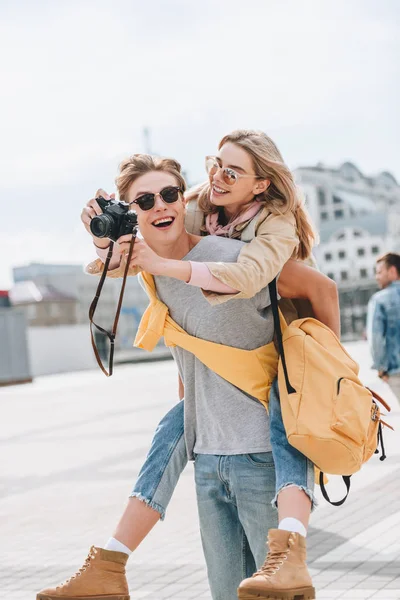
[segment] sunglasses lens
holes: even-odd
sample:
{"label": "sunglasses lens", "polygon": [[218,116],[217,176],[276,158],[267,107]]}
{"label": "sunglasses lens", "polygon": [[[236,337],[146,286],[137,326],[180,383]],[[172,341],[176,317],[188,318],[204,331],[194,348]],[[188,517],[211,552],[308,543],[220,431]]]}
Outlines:
{"label": "sunglasses lens", "polygon": [[165,203],[173,203],[177,201],[179,196],[179,189],[178,189],[174,187],[168,187],[163,189],[160,193]]}
{"label": "sunglasses lens", "polygon": [[154,194],[153,194],[147,193],[149,194],[145,194],[137,199],[136,201],[138,205],[141,209],[145,211],[149,210],[154,207],[155,199]]}
{"label": "sunglasses lens", "polygon": [[224,168],[222,172],[222,176],[224,183],[231,186],[235,184],[238,178],[236,172],[231,169],[228,168]]}
{"label": "sunglasses lens", "polygon": [[218,163],[212,158],[210,158],[206,160],[206,170],[209,175],[212,176],[216,173],[219,167]]}

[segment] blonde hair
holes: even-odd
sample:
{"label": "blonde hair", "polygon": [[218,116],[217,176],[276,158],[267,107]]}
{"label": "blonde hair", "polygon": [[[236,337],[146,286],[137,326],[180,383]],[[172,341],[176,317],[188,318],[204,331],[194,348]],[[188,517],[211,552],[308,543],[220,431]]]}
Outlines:
{"label": "blonde hair", "polygon": [[121,200],[126,200],[128,191],[132,183],[141,176],[147,173],[156,171],[169,173],[175,177],[179,186],[183,193],[186,189],[186,183],[181,171],[181,167],[180,163],[173,159],[154,156],[146,154],[134,154],[121,162],[119,166],[119,173],[115,180],[119,195]]}
{"label": "blonde hair", "polygon": [[[295,218],[299,245],[294,257],[303,260],[309,257],[317,237],[310,220],[303,206],[303,202],[295,183],[291,172],[285,163],[275,143],[263,131],[249,130],[237,130],[221,138],[218,149],[228,142],[232,143],[242,148],[250,155],[253,165],[255,175],[261,179],[270,179],[270,184],[266,191],[256,196],[257,200],[267,207],[272,214],[284,214],[292,212]],[[210,203],[210,183],[206,182],[189,191],[186,197],[188,201],[196,199],[200,209],[207,215],[218,211],[218,207]],[[244,213],[250,204],[242,205],[238,214]]]}

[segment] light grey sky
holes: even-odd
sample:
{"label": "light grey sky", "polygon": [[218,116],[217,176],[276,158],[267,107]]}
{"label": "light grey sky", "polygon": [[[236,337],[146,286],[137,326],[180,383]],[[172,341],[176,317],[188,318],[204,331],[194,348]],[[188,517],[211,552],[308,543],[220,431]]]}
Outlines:
{"label": "light grey sky", "polygon": [[72,0],[61,2],[19,0],[0,3],[1,129],[0,160],[0,289],[11,286],[11,266],[37,261],[60,262],[85,262],[92,257],[90,241],[79,221],[80,209],[100,186],[111,190],[119,161],[128,154],[145,150],[142,129],[150,126],[152,151],[180,159],[192,183],[203,179],[203,155],[215,152],[218,140],[229,131],[241,127],[263,129],[276,141],[291,168],[321,161],[332,166],[351,159],[363,172],[371,174],[388,169],[400,180],[399,147],[400,3],[396,0],[246,0],[152,0]]}

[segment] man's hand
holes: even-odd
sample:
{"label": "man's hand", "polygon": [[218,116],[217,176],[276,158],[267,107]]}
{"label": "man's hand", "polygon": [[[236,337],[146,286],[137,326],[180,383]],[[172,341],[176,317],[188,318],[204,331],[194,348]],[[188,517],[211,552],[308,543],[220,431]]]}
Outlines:
{"label": "man's hand", "polygon": [[90,223],[93,218],[94,217],[102,214],[102,210],[96,200],[97,197],[101,196],[105,198],[106,200],[115,199],[115,194],[108,195],[102,188],[96,191],[95,198],[90,199],[82,210],[81,215],[81,220],[85,228],[91,236],[95,245],[100,248],[107,248],[110,244],[110,240],[106,238],[98,238],[94,236],[90,230]]}

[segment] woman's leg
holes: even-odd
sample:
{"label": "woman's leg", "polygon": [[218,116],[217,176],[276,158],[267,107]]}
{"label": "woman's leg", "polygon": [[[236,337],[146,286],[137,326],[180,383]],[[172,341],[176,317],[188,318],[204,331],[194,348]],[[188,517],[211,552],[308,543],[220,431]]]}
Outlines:
{"label": "woman's leg", "polygon": [[314,487],[314,466],[303,454],[289,444],[283,422],[282,417],[277,379],[275,380],[271,389],[269,404],[271,445],[275,464],[276,478],[276,493],[273,503],[278,509],[279,524],[285,519],[296,519],[302,523],[304,530],[298,532],[305,535],[308,525],[310,514],[316,503],[313,491]]}
{"label": "woman's leg", "polygon": [[180,476],[188,461],[184,437],[184,422],[183,401],[179,401],[161,420],[156,430],[150,449],[131,494],[124,512],[118,524],[113,537],[126,546],[133,552],[158,521],[164,519],[166,510]]}
{"label": "woman's leg", "polygon": [[125,574],[125,567],[129,552],[136,548],[160,519],[164,518],[165,512],[179,478],[187,462],[187,456],[183,433],[184,422],[183,417],[183,402],[179,402],[165,416],[158,425],[150,450],[128,502],[127,506],[113,536],[104,548],[92,547],[86,560],[83,571],[79,571],[79,577],[73,576],[64,583],[53,588],[47,588],[38,593],[37,600],[57,600],[65,597],[96,600],[101,600],[106,596],[111,600],[128,600],[128,586]]}
{"label": "woman's leg", "polygon": [[118,547],[114,540],[116,540],[132,552],[134,551],[147,536],[155,525],[160,519],[160,513],[136,497],[130,497],[122,516],[118,523],[112,539],[106,545],[106,549],[117,549]]}

